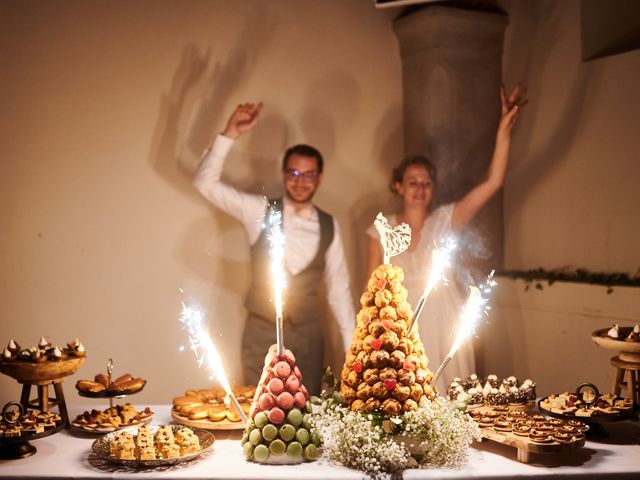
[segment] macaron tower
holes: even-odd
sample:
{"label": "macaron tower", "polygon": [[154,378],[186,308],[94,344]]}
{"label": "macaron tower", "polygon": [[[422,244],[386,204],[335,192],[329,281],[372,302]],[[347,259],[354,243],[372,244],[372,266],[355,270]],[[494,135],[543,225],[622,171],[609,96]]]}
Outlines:
{"label": "macaron tower", "polygon": [[375,269],[369,280],[367,289],[360,298],[361,309],[357,315],[357,324],[341,375],[341,394],[345,403],[354,411],[383,413],[390,416],[416,409],[435,397],[435,392],[430,383],[433,373],[427,368],[428,360],[416,326],[409,332],[408,328],[413,312],[407,300],[407,289],[403,286],[404,274],[399,266],[384,264]]}
{"label": "macaron tower", "polygon": [[285,348],[279,357],[277,353],[277,346],[273,345],[266,356],[262,375],[256,390],[250,413],[250,419],[245,429],[242,440],[245,459],[261,463],[290,464],[316,460],[320,440],[313,424],[307,390],[302,383],[302,376],[291,351]]}

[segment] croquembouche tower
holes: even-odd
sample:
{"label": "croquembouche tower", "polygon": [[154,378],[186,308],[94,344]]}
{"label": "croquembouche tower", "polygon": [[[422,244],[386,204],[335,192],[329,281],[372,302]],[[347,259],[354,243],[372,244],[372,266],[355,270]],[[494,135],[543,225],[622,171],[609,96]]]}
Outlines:
{"label": "croquembouche tower", "polygon": [[391,230],[381,214],[375,221],[380,235],[386,261],[373,271],[368,282],[367,289],[360,298],[361,308],[357,315],[357,325],[341,374],[341,394],[345,403],[354,411],[382,413],[391,416],[404,412],[414,410],[435,397],[435,392],[430,383],[433,374],[428,368],[428,360],[416,326],[410,329],[413,312],[407,300],[407,289],[403,286],[404,274],[400,267],[390,264],[389,258],[405,250],[410,242],[410,228],[404,224]]}

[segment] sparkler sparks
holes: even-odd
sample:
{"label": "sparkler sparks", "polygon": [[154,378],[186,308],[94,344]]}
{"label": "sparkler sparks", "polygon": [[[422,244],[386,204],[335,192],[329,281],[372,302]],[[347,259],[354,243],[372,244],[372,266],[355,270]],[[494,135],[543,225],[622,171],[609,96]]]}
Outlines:
{"label": "sparkler sparks", "polygon": [[461,314],[461,321],[457,335],[446,357],[432,378],[431,383],[434,384],[449,362],[466,339],[470,337],[475,331],[475,327],[479,318],[486,314],[489,308],[487,304],[488,300],[487,297],[496,283],[493,279],[494,271],[492,270],[485,283],[479,287],[471,286],[469,296],[462,309]]}
{"label": "sparkler sparks", "polygon": [[194,353],[197,359],[199,368],[206,365],[214,378],[220,383],[227,395],[231,400],[242,419],[245,424],[247,423],[247,418],[245,414],[232,391],[223,367],[222,361],[217,350],[210,337],[205,326],[202,312],[199,309],[185,305],[182,301],[182,311],[179,319],[188,334],[190,348]]}
{"label": "sparkler sparks", "polygon": [[457,243],[454,237],[446,237],[439,248],[434,248],[432,255],[432,259],[431,268],[426,286],[419,300],[414,314],[410,322],[408,329],[410,331],[423,310],[427,299],[432,290],[436,287],[438,283],[446,281],[444,276],[444,272],[451,264],[451,259],[452,253],[457,249]]}
{"label": "sparkler sparks", "polygon": [[286,280],[284,266],[284,251],[285,237],[282,228],[282,212],[272,207],[269,209],[268,222],[268,229],[267,236],[270,247],[271,264],[270,269],[272,274],[273,284],[274,302],[276,313],[276,336],[277,340],[278,356],[282,355],[284,351],[283,330],[283,291],[286,286]]}

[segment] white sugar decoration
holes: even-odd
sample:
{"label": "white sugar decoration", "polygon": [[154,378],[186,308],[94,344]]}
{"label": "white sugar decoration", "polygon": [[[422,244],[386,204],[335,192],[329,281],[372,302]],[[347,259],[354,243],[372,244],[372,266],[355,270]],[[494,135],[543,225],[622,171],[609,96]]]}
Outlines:
{"label": "white sugar decoration", "polygon": [[406,250],[409,246],[411,242],[411,229],[409,225],[405,223],[401,223],[395,227],[391,227],[382,213],[377,214],[374,224],[380,236],[380,240],[382,245],[384,258],[384,264],[390,264],[390,257],[398,255]]}

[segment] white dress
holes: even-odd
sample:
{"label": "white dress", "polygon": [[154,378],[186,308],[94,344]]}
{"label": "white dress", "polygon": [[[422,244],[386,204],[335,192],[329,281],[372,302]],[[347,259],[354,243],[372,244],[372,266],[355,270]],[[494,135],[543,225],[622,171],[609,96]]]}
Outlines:
{"label": "white dress", "polygon": [[[429,360],[429,368],[435,372],[444,359],[452,344],[458,329],[459,312],[464,300],[464,289],[461,293],[452,275],[447,275],[448,285],[441,284],[430,293],[418,323],[419,333]],[[419,242],[416,246],[391,259],[391,263],[402,267],[405,274],[404,284],[408,291],[408,299],[414,310],[426,285],[426,281],[431,267],[432,249],[448,235],[452,235],[451,222],[454,204],[448,204],[437,208],[429,215],[423,226]],[[453,357],[437,382],[441,395],[446,396],[446,387],[456,375],[463,378],[475,372],[475,358],[471,340],[466,342]],[[379,235],[373,224],[367,231],[368,235],[379,241]],[[397,215],[390,215],[386,218],[391,226],[397,226]]]}

